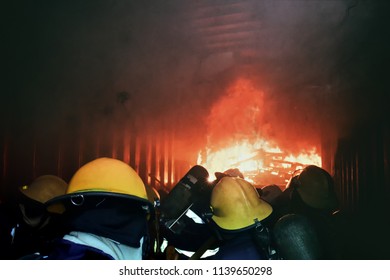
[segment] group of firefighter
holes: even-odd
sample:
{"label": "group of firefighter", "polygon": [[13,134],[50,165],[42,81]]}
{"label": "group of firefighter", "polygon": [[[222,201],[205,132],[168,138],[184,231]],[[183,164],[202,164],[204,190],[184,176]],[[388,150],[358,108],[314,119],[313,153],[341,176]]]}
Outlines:
{"label": "group of firefighter", "polygon": [[146,260],[157,259],[184,260],[207,259],[214,260],[246,260],[343,259],[341,234],[338,229],[338,202],[332,176],[321,167],[309,165],[293,174],[286,186],[269,185],[257,188],[247,180],[237,168],[215,173],[216,180],[209,181],[209,172],[200,165],[194,165],[170,191],[157,190],[147,185],[130,165],[118,159],[103,157],[92,160],[79,168],[68,183],[55,175],[43,175],[36,178],[30,184],[19,187],[12,203],[0,202],[0,259],[77,260],[81,259]]}

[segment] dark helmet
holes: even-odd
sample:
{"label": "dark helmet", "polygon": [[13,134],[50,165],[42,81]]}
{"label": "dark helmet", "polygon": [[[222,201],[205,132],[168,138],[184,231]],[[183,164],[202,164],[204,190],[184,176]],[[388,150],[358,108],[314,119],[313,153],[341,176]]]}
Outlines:
{"label": "dark helmet", "polygon": [[38,228],[46,225],[49,220],[46,212],[45,203],[51,199],[65,194],[68,185],[64,180],[57,176],[53,175],[43,175],[38,177],[30,184],[19,187],[19,206],[24,222],[29,226]]}
{"label": "dark helmet", "polygon": [[302,170],[299,175],[294,175],[287,184],[286,189],[293,188],[296,190],[303,202],[307,205],[313,208],[320,209],[334,209],[338,207],[338,202],[336,194],[334,190],[334,183],[332,178],[330,174],[325,170],[317,166],[313,165],[309,165]]}
{"label": "dark helmet", "polygon": [[43,175],[36,178],[31,184],[20,187],[19,190],[22,195],[40,203],[44,203],[53,198],[61,195],[65,194],[68,184],[64,180],[57,176],[53,175]]}

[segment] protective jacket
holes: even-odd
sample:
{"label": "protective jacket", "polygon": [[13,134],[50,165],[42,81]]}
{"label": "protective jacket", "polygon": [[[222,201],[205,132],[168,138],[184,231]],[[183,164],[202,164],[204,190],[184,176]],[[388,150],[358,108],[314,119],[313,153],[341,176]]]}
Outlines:
{"label": "protective jacket", "polygon": [[[74,231],[67,234],[61,239],[54,242],[54,247],[52,251],[45,255],[40,255],[35,258],[40,259],[44,259],[51,260],[49,259],[62,260],[111,260],[142,259],[142,248],[134,248],[117,242],[108,238],[103,237],[88,233]],[[24,259],[30,258],[27,255]]]}
{"label": "protective jacket", "polygon": [[246,233],[241,233],[230,239],[225,240],[220,244],[219,251],[214,255],[213,259],[216,260],[264,260],[269,258],[260,250],[259,250],[250,232]]}

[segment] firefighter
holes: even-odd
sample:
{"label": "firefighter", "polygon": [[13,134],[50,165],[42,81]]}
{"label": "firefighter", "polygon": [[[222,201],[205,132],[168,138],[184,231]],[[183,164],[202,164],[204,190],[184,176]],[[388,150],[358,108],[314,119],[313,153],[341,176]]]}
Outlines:
{"label": "firefighter", "polygon": [[[306,243],[309,247],[298,246],[296,249],[302,251],[283,257],[287,259],[295,258],[334,259],[341,259],[342,249],[339,232],[339,225],[337,225],[338,199],[334,187],[333,177],[324,169],[314,165],[310,165],[293,175],[287,184],[286,188],[273,205],[278,217],[281,218],[286,215],[295,214],[287,219],[280,219],[276,222],[275,229],[275,242],[279,244],[279,251],[286,251],[282,246],[293,246],[292,244],[297,244],[297,240],[293,240],[295,235],[291,235],[291,243],[286,242],[280,239],[284,231],[289,232],[296,230],[301,232],[300,236],[309,236],[308,232],[315,232],[318,241],[311,240]],[[295,220],[298,225],[293,225]]]}
{"label": "firefighter", "polygon": [[35,253],[44,250],[50,240],[61,234],[58,227],[59,220],[53,215],[49,215],[45,207],[45,203],[49,200],[57,196],[65,194],[68,184],[60,177],[53,175],[43,175],[38,177],[30,184],[19,187],[16,195],[19,217],[12,231],[11,258],[16,259],[22,258],[26,255]]}
{"label": "firefighter", "polygon": [[194,165],[161,201],[160,214],[160,226],[161,234],[164,240],[162,245],[168,259],[178,259],[182,260],[195,259],[207,259],[214,255],[217,249],[213,245],[214,235],[208,223],[204,220],[203,216],[209,209],[211,190],[211,185],[208,181],[209,173],[205,168],[199,165]]}
{"label": "firefighter", "polygon": [[269,229],[266,224],[266,219],[272,214],[272,207],[268,203],[261,199],[255,187],[245,180],[238,177],[225,176],[221,178],[212,190],[211,199],[211,219],[216,227],[219,241],[219,251],[215,254],[214,259],[218,260],[233,259],[271,259],[273,253],[270,247],[270,236]]}
{"label": "firefighter", "polygon": [[302,207],[306,206],[328,212],[332,212],[338,209],[338,201],[334,186],[333,180],[330,174],[324,169],[314,165],[309,165],[304,168],[300,174],[293,177],[288,183],[287,188],[291,190],[291,203],[292,211],[300,212]]}
{"label": "firefighter", "polygon": [[126,163],[116,159],[103,157],[90,161],[78,169],[71,179],[65,195],[59,196],[47,202],[47,209],[52,213],[61,213],[66,229],[66,234],[55,243],[53,249],[41,259],[106,259],[113,260],[134,259],[139,260],[147,258],[147,247],[148,225],[148,221],[154,217],[153,206],[148,199],[144,183],[137,173]]}

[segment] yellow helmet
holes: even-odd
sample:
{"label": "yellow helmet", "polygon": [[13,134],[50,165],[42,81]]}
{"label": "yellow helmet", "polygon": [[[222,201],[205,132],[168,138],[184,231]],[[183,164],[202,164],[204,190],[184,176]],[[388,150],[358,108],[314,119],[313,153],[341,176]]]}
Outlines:
{"label": "yellow helmet", "polygon": [[337,207],[338,203],[337,197],[334,189],[333,180],[330,174],[326,170],[314,165],[310,165],[305,167],[302,171],[290,185],[294,187],[298,193],[304,203],[305,203],[311,207],[319,209],[333,209]]}
{"label": "yellow helmet", "polygon": [[216,172],[214,173],[217,180],[220,180],[221,178],[226,176],[237,177],[244,179],[244,176],[241,171],[237,168],[231,168],[226,170],[222,173],[220,172]]}
{"label": "yellow helmet", "polygon": [[[87,163],[78,169],[71,179],[65,195],[56,198],[48,202],[48,210],[52,212],[62,212],[67,209],[63,202],[70,201],[72,202],[70,204],[76,205],[79,201],[80,196],[83,199],[90,196],[97,196],[127,198],[146,206],[151,209],[144,183],[134,169],[124,162],[116,159],[103,157],[104,158],[99,158]],[[58,208],[58,202],[62,207]]]}
{"label": "yellow helmet", "polygon": [[268,203],[261,199],[255,187],[242,178],[226,176],[221,179],[214,187],[211,196],[211,206],[213,213],[212,220],[221,228],[227,230],[235,230],[242,229],[254,226],[256,222],[263,220],[269,216],[272,212],[272,207]]}
{"label": "yellow helmet", "polygon": [[67,189],[68,185],[63,179],[54,175],[44,175],[37,177],[31,184],[18,187],[21,194],[28,198],[43,204],[49,200],[55,197],[65,194]]}

